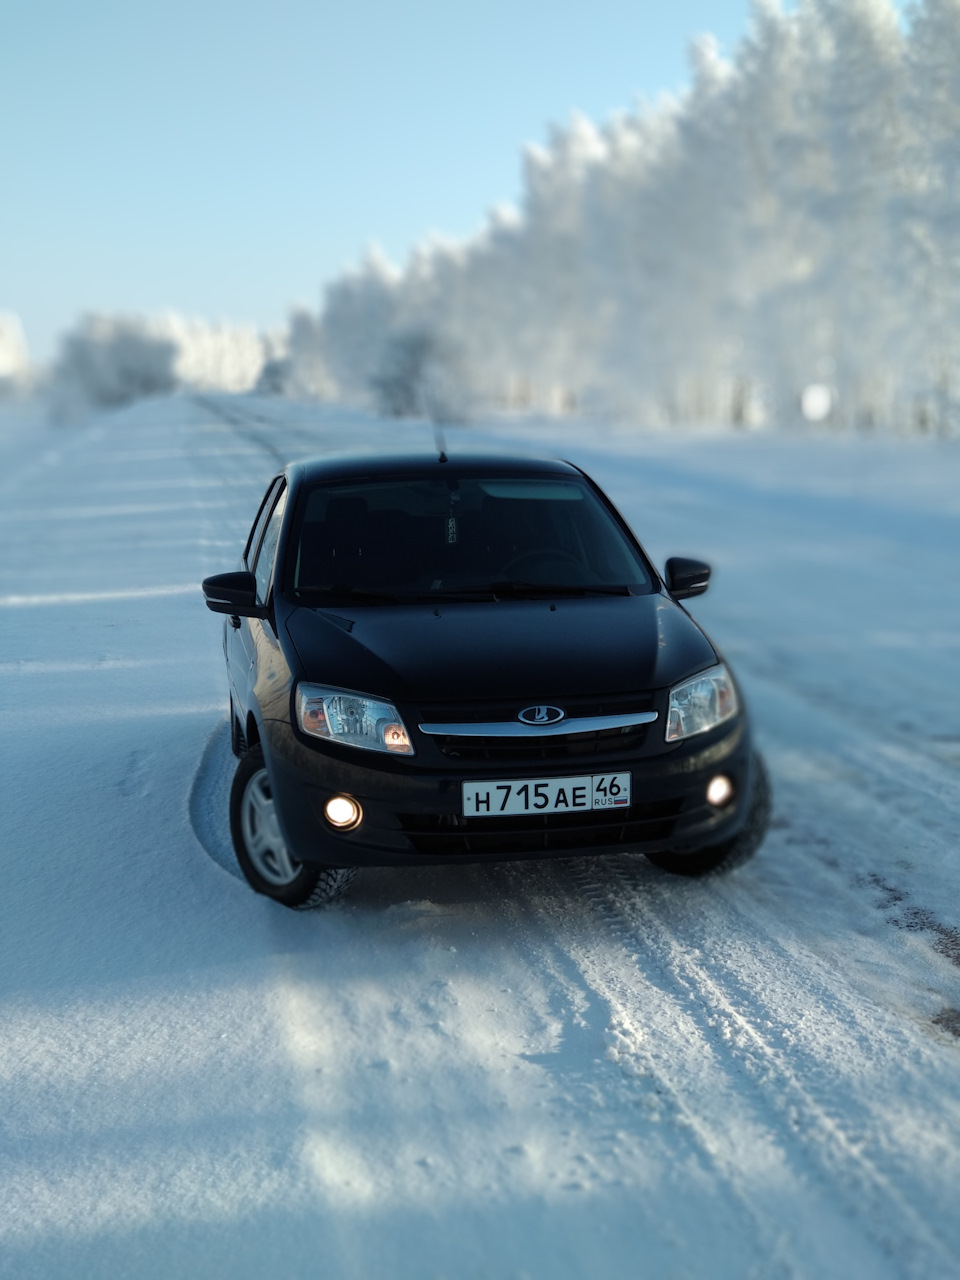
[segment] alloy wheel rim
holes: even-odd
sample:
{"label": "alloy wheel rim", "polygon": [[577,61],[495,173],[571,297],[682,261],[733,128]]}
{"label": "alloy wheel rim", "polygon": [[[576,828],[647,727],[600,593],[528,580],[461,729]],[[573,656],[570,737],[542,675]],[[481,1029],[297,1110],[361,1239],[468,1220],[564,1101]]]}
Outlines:
{"label": "alloy wheel rim", "polygon": [[291,858],[280,829],[266,769],[260,769],[250,778],[244,791],[241,809],[241,826],[246,852],[257,873],[266,881],[275,887],[286,887],[295,880],[301,868],[300,864]]}

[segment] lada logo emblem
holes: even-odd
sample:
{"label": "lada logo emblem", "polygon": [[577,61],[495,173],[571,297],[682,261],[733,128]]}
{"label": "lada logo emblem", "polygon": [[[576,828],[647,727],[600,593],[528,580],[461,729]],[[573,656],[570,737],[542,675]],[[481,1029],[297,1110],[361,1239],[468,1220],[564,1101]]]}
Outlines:
{"label": "lada logo emblem", "polygon": [[565,718],[565,712],[556,706],[538,705],[525,708],[518,713],[518,719],[524,723],[534,725],[548,725],[556,723]]}

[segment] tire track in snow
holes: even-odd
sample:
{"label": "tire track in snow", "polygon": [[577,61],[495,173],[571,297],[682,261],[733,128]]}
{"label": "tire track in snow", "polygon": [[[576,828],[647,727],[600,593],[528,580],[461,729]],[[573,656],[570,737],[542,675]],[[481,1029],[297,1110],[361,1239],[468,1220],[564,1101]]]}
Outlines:
{"label": "tire track in snow", "polygon": [[[671,933],[623,865],[608,859],[602,867],[574,865],[571,874],[578,894],[631,959],[629,977],[596,964],[596,957],[581,953],[576,957],[594,991],[609,1003],[612,1015],[610,1055],[630,1074],[653,1074],[683,1121],[697,1133],[704,1148],[734,1185],[744,1182],[736,1163],[736,1140],[724,1132],[732,1119],[737,1126],[766,1130],[765,1146],[778,1148],[785,1163],[804,1181],[806,1163],[845,1204],[851,1228],[856,1226],[866,1204],[883,1253],[896,1260],[903,1273],[920,1280],[956,1274],[956,1257],[915,1207],[801,1080],[784,1052],[758,1024],[769,1020],[770,1006],[735,996],[703,960],[700,948],[684,945]],[[652,1007],[658,1009],[654,1027],[670,1036],[665,1057],[651,1050],[644,1020]],[[771,1204],[763,1215],[764,1222],[782,1220],[784,1205]],[[809,1229],[822,1230],[822,1205],[813,1214]],[[743,1198],[755,1202],[758,1189],[753,1180]],[[663,1069],[664,1062],[681,1083],[677,1085]],[[755,1152],[759,1142],[753,1136],[749,1145]]]}
{"label": "tire track in snow", "polygon": [[[941,754],[942,743],[885,726],[863,711],[824,703],[817,695],[754,676],[756,699],[767,727],[768,752],[780,777],[779,800],[794,849],[820,849],[821,870],[831,869],[832,893],[868,895],[871,909],[884,912],[888,925],[921,936],[929,951],[960,967],[960,919],[957,895],[943,892],[955,862],[956,833],[960,828],[960,793],[956,785],[956,766]],[[960,1007],[960,984],[944,971],[937,983],[946,1005],[929,1020],[955,1036]]]}
{"label": "tire track in snow", "polygon": [[[271,417],[269,411],[272,406],[242,404],[236,397],[205,395],[194,397],[195,403],[225,429],[230,431],[246,443],[262,451],[271,460],[271,474],[276,473],[294,459],[320,455],[324,450],[341,451],[344,447],[344,424],[335,418],[324,420],[319,406],[314,411],[316,416],[306,422],[298,422]],[[399,428],[394,427],[394,435],[399,434]]]}
{"label": "tire track in snow", "polygon": [[[637,981],[637,956],[629,949],[608,916],[596,908],[604,896],[596,865],[589,870],[575,864],[542,867],[540,890],[527,893],[532,912],[545,920],[551,945],[563,959],[551,967],[580,989],[583,1005],[606,1008],[606,1060],[618,1070],[608,1109],[624,1114],[622,1086],[644,1120],[656,1127],[638,1135],[644,1147],[652,1145],[658,1135],[666,1157],[675,1168],[699,1167],[712,1188],[712,1198],[734,1215],[739,1234],[750,1241],[754,1255],[763,1260],[748,1274],[776,1280],[808,1275],[804,1251],[783,1227],[782,1205],[799,1190],[773,1144],[749,1116],[740,1115],[735,1137],[726,1122],[739,1110],[737,1092],[715,1074],[702,1045],[690,1032],[685,1011],[671,994],[651,983]],[[510,876],[514,893],[521,889],[516,877]],[[880,1277],[886,1274],[882,1267],[871,1274]],[[598,914],[604,928],[597,933]],[[857,1241],[848,1246],[855,1255]],[[746,1155],[751,1168],[742,1167]]]}
{"label": "tire track in snow", "polygon": [[[273,441],[264,437],[262,432],[256,428],[270,425],[267,419],[253,415],[249,410],[239,407],[234,401],[206,396],[194,396],[195,403],[219,422],[226,425],[237,435],[269,454],[278,469],[285,465],[289,458],[289,454],[280,449]],[[289,429],[284,429],[284,440],[289,438]]]}

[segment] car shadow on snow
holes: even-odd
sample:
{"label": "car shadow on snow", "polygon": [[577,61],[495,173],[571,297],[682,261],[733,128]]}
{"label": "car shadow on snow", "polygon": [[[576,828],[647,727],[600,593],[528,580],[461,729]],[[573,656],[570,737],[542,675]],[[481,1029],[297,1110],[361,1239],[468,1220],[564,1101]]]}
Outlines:
{"label": "car shadow on snow", "polygon": [[233,876],[243,879],[231,843],[229,824],[229,797],[232,778],[236,761],[231,750],[229,720],[223,719],[210,735],[200,761],[191,789],[189,800],[190,821],[198,840],[213,862]]}

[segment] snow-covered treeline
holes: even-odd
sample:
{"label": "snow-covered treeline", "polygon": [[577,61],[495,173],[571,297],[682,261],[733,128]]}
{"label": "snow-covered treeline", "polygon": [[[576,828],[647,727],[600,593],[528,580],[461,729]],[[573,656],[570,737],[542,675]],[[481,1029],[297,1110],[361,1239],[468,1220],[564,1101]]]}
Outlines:
{"label": "snow-covered treeline", "polygon": [[494,214],[482,234],[466,244],[424,243],[401,272],[375,254],[330,287],[320,317],[303,316],[285,368],[302,386],[322,385],[347,398],[373,398],[385,411],[455,414],[477,406],[573,408],[662,422],[720,418],[739,423],[796,415],[806,387],[811,414],[861,426],[883,422],[939,431],[955,430],[960,409],[960,276],[960,0],[922,0],[902,27],[889,0],[802,0],[788,13],[770,0],[756,0],[750,32],[728,63],[706,39],[692,50],[692,85],[682,99],[639,108],[599,127],[580,117],[525,154],[520,210]]}
{"label": "snow-covered treeline", "polygon": [[271,354],[271,341],[250,328],[188,319],[172,314],[157,316],[126,316],[85,314],[61,340],[59,355],[48,375],[48,389],[57,411],[68,414],[86,406],[120,405],[144,396],[166,394],[180,387],[242,391],[253,388]]}
{"label": "snow-covered treeline", "polygon": [[902,24],[889,0],[801,0],[787,13],[773,0],[755,0],[750,30],[728,63],[706,37],[692,48],[692,83],[683,97],[641,106],[598,126],[579,116],[525,153],[519,208],[494,211],[482,233],[465,243],[424,242],[401,271],[376,251],[328,287],[321,314],[295,311],[282,337],[170,316],[146,318],[87,315],[66,335],[48,381],[59,407],[114,404],[179,387],[279,391],[372,404],[384,413],[449,419],[498,408],[610,415],[648,423],[788,421],[799,414],[862,427],[880,424],[947,434],[960,426],[960,0],[919,0]]}

